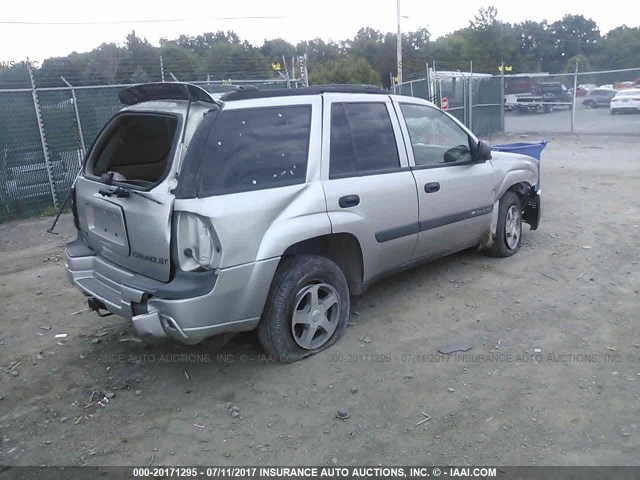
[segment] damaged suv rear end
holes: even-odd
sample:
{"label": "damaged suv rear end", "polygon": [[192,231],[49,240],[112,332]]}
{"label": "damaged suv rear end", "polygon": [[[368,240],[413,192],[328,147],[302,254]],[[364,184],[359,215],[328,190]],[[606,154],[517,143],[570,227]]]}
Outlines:
{"label": "damaged suv rear end", "polygon": [[139,335],[163,336],[168,334],[190,344],[188,336],[170,316],[162,317],[157,304],[164,302],[179,305],[183,299],[202,295],[212,290],[216,278],[212,268],[198,272],[177,270],[172,260],[172,230],[179,230],[178,235],[198,235],[208,238],[209,252],[202,248],[198,253],[213,265],[215,255],[214,238],[204,222],[196,218],[174,218],[174,197],[172,190],[176,187],[179,170],[186,148],[198,125],[205,115],[215,113],[219,106],[204,90],[185,84],[150,84],[123,89],[119,99],[128,106],[112,118],[98,136],[76,181],[72,195],[74,220],[78,233],[77,238],[66,245],[66,266],[70,280],[88,296],[90,308],[99,312],[106,311],[131,320]]}

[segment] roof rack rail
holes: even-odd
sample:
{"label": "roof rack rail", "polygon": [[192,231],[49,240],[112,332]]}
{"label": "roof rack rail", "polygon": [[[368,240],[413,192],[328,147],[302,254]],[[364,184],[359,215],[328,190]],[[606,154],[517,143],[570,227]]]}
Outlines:
{"label": "roof rack rail", "polygon": [[220,97],[221,101],[226,102],[240,100],[277,97],[309,95],[315,95],[325,93],[349,93],[372,94],[383,94],[388,95],[392,93],[375,85],[328,84],[330,85],[320,85],[290,89],[286,88],[263,90],[244,88],[228,92]]}

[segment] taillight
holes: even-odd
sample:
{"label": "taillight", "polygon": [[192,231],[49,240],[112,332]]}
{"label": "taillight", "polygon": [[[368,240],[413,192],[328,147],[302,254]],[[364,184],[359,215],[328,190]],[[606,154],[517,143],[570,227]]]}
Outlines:
{"label": "taillight", "polygon": [[219,239],[209,219],[190,212],[174,212],[175,238],[173,256],[177,266],[181,271],[194,271],[200,269],[213,269],[219,266],[222,255]]}
{"label": "taillight", "polygon": [[78,217],[77,207],[76,196],[76,191],[75,187],[71,187],[70,191],[71,209],[73,217],[73,221],[75,227],[79,232],[80,228]]}

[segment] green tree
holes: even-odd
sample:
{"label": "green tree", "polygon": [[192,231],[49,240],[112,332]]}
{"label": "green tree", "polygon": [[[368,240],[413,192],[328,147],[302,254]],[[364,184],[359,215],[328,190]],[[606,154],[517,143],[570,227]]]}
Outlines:
{"label": "green tree", "polygon": [[585,72],[592,71],[592,68],[588,58],[585,55],[579,54],[568,59],[565,69],[566,72],[571,73],[575,72],[576,61],[578,65],[578,72]]}
{"label": "green tree", "polygon": [[283,55],[289,64],[296,52],[296,48],[288,42],[280,38],[277,38],[272,40],[265,40],[262,46],[259,50],[266,60],[270,62],[282,62]]}
{"label": "green tree", "polygon": [[318,37],[309,41],[299,42],[296,46],[296,52],[298,55],[302,55],[306,54],[309,64],[320,64],[338,60],[346,52],[341,52],[339,45],[333,42],[326,42]]}
{"label": "green tree", "polygon": [[517,46],[517,54],[503,60],[514,67],[514,72],[539,72],[548,70],[556,55],[555,37],[547,22],[544,20],[541,22],[527,21],[514,25],[514,35]]}
{"label": "green tree", "polygon": [[472,60],[474,71],[495,72],[503,60],[513,57],[517,50],[517,42],[511,25],[501,22],[497,18],[498,11],[495,7],[490,6],[486,8],[481,8],[470,23],[470,26],[461,33],[465,41],[462,51],[467,60]]}
{"label": "green tree", "polygon": [[591,19],[587,19],[582,15],[565,15],[562,20],[554,22],[550,27],[555,39],[556,53],[552,66],[554,71],[559,71],[564,68],[568,59],[579,54],[587,55],[588,56],[597,52],[601,38],[600,32],[595,22]]}
{"label": "green tree", "polygon": [[343,61],[333,62],[326,63],[322,65],[310,67],[309,77],[311,85],[328,84],[353,84],[382,85],[380,77],[373,67],[364,58],[350,58]]}
{"label": "green tree", "polygon": [[640,66],[640,27],[635,27],[631,28],[624,25],[610,31],[600,40],[600,48],[598,52],[594,57],[594,63],[598,69],[620,69]]}
{"label": "green tree", "polygon": [[154,70],[159,72],[160,60],[159,62],[160,53],[158,48],[150,44],[146,38],[141,38],[136,35],[135,31],[132,32],[126,36],[125,47],[126,54],[121,60],[118,75],[118,80],[123,83],[129,82],[134,73],[139,68],[148,73]]}
{"label": "green tree", "polygon": [[121,60],[127,58],[127,53],[124,49],[113,43],[103,43],[99,47],[84,55],[84,67],[82,84],[88,85],[113,84],[118,83]]}
{"label": "green tree", "polygon": [[52,58],[44,60],[41,68],[34,72],[35,81],[38,87],[56,87],[65,85],[61,78],[63,77],[72,84],[77,85],[82,85],[84,67],[82,57],[75,52],[66,57]]}
{"label": "green tree", "polygon": [[167,45],[161,48],[163,64],[165,75],[165,80],[170,81],[172,73],[179,81],[185,81],[199,79],[205,79],[202,75],[204,68],[204,60],[195,53],[191,49],[175,45]]}

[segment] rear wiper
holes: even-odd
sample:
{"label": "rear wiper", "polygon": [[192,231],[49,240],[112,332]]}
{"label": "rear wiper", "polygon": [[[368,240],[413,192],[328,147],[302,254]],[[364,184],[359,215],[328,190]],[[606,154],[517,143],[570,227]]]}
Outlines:
{"label": "rear wiper", "polygon": [[163,205],[161,202],[141,192],[134,190],[126,189],[118,185],[114,190],[109,190],[105,188],[100,189],[98,192],[100,195],[108,197],[114,196],[118,198],[126,198],[130,196],[130,194],[134,194],[153,202],[159,205]]}

